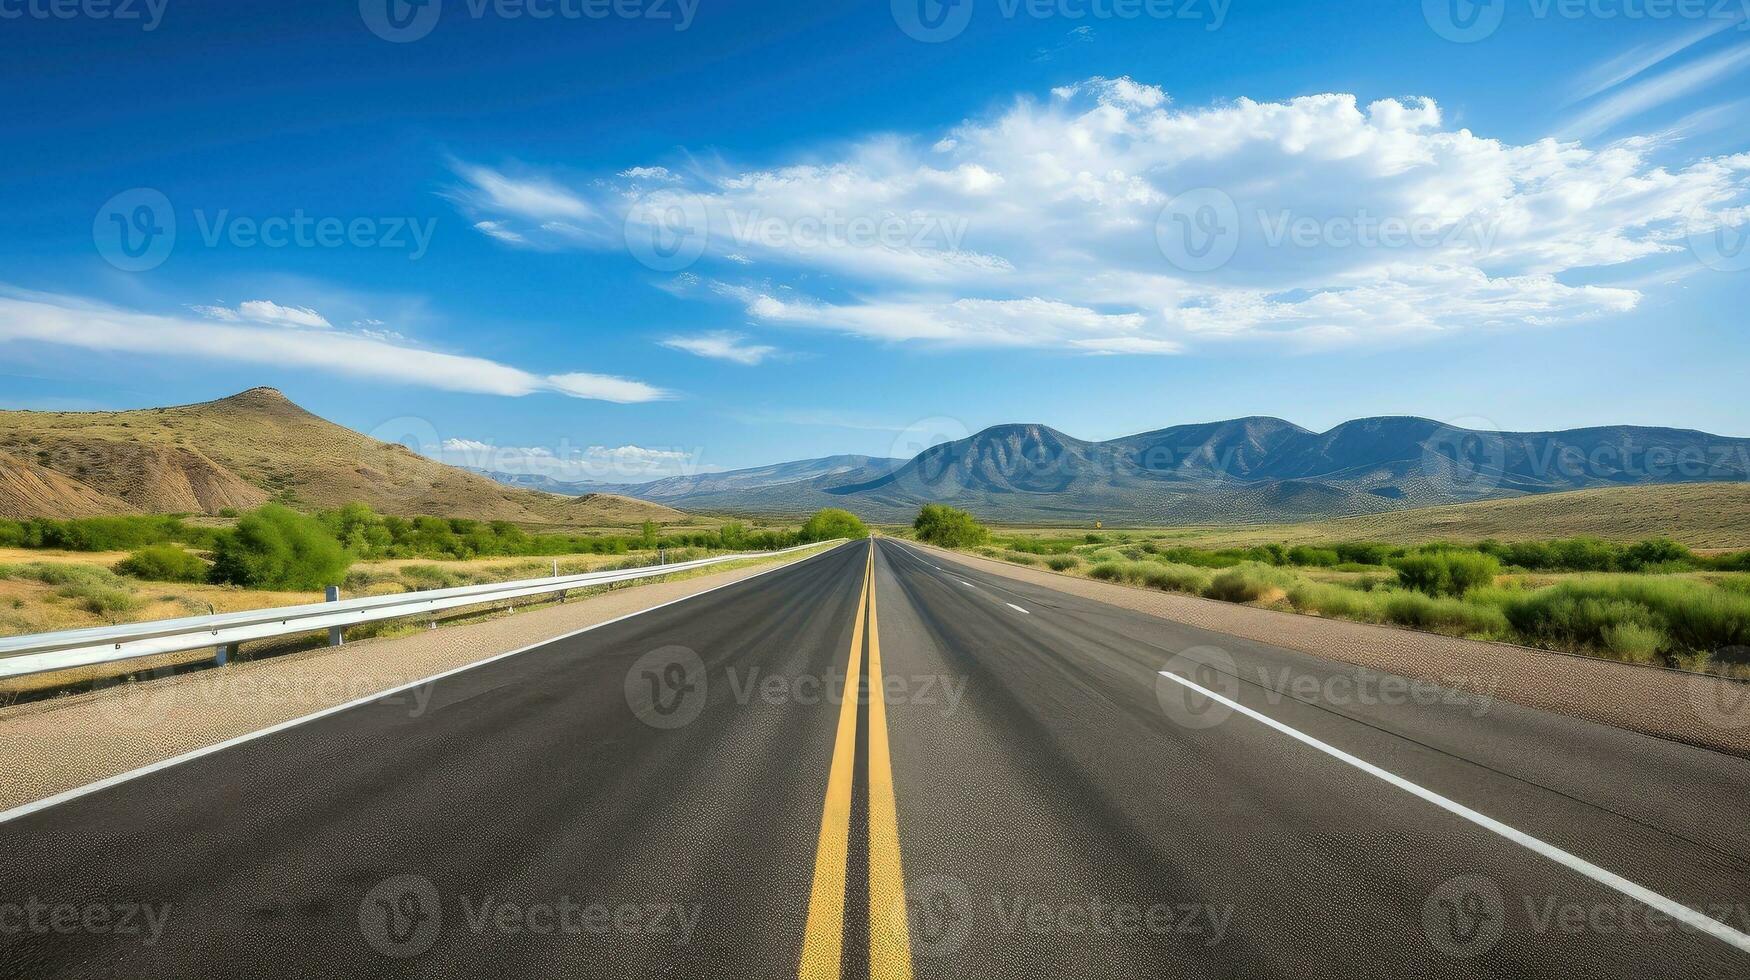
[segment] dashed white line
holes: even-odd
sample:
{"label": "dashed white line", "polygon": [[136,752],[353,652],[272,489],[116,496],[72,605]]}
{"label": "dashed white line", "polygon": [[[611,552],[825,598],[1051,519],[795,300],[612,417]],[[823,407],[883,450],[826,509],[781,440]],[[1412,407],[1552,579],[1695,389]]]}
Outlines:
{"label": "dashed white line", "polygon": [[1163,670],[1160,675],[1237,711],[1339,760],[1575,871],[1599,883],[1744,951],[1750,952],[1750,936],[1709,916],[1650,890],[1574,855],[1356,757],[1173,673]]}
{"label": "dashed white line", "polygon": [[961,585],[971,588],[975,589],[978,588],[971,583],[964,580],[959,580]]}
{"label": "dashed white line", "polygon": [[1030,611],[1018,605],[1011,603],[1006,603],[1008,607],[1021,613],[1030,615]]}

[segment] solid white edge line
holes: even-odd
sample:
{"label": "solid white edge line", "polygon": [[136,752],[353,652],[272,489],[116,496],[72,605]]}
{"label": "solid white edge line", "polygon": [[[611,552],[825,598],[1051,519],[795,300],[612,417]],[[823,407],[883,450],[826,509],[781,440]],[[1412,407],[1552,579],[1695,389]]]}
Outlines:
{"label": "solid white edge line", "polygon": [[1008,607],[1021,613],[1030,615],[1029,610],[1013,603],[1005,603]]}
{"label": "solid white edge line", "polygon": [[1595,865],[1579,857],[1400,777],[1175,674],[1162,669],[1160,675],[1230,707],[1297,740],[1577,872],[1597,882],[1744,951],[1750,953],[1750,936],[1715,919]]}
{"label": "solid white edge line", "polygon": [[0,812],[0,824],[166,769],[257,739],[358,707],[474,669],[726,588],[832,553],[845,545],[839,545],[821,552],[765,569],[740,579],[562,634],[507,652],[495,655],[369,695],[190,751],[82,786],[71,789]]}

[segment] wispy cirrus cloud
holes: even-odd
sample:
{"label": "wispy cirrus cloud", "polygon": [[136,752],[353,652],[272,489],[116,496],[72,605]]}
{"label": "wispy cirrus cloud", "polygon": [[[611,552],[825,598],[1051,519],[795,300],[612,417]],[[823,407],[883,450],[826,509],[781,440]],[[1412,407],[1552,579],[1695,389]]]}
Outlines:
{"label": "wispy cirrus cloud", "polygon": [[748,343],[746,335],[730,331],[715,331],[697,335],[669,337],[659,342],[661,346],[710,359],[721,360],[749,366],[756,366],[781,353],[777,347],[766,345]]}
{"label": "wispy cirrus cloud", "polygon": [[[546,392],[620,403],[648,402],[671,397],[668,391],[643,382],[609,375],[582,372],[542,375],[484,358],[419,348],[377,325],[350,332],[335,330],[316,311],[255,300],[233,309],[209,307],[203,319],[126,310],[77,297],[0,288],[0,344],[31,343],[95,351],[179,358],[196,358],[323,371],[349,377],[460,392],[517,397]],[[321,333],[287,326],[318,327]]]}
{"label": "wispy cirrus cloud", "polygon": [[[799,162],[777,161],[685,173],[635,167],[573,189],[599,217],[570,239],[548,238],[555,247],[626,248],[628,239],[648,232],[696,249],[691,271],[660,285],[679,296],[735,302],[753,323],[828,330],[887,342],[945,347],[1028,347],[1107,355],[1161,354],[1250,340],[1318,346],[1396,343],[1468,330],[1534,328],[1628,311],[1643,298],[1638,289],[1570,284],[1568,273],[1682,252],[1696,224],[1725,223],[1750,200],[1750,170],[1741,157],[1698,158],[1678,167],[1652,159],[1668,145],[1652,139],[1621,140],[1598,147],[1553,138],[1517,145],[1449,126],[1433,99],[1360,100],[1339,92],[1265,103],[1247,99],[1182,109],[1159,87],[1127,78],[1095,78],[1006,106],[942,132],[875,136]],[[1182,216],[1220,221],[1230,252],[1201,266],[1172,250],[1174,208],[1196,194],[1223,206]],[[1604,117],[1662,104],[1665,93],[1692,83],[1664,75],[1635,83],[1588,110]],[[516,215],[507,210],[491,215],[525,234],[539,235],[557,214]],[[1714,78],[1737,64],[1728,61],[1678,69]]]}
{"label": "wispy cirrus cloud", "polygon": [[1619,124],[1693,93],[1750,67],[1750,44],[1741,44],[1669,70],[1661,74],[1636,82],[1602,97],[1593,105],[1575,116],[1564,125],[1563,132],[1571,137],[1586,138],[1607,131]]}

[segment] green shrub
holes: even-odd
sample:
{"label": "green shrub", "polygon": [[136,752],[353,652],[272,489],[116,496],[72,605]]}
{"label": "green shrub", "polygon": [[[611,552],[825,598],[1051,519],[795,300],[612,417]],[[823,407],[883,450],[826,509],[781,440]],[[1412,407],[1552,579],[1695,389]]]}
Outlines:
{"label": "green shrub", "polygon": [[171,582],[204,582],[208,575],[208,566],[204,561],[175,544],[155,544],[138,550],[117,564],[114,569],[117,573],[148,581]]}
{"label": "green shrub", "polygon": [[1074,555],[1068,554],[1052,555],[1046,559],[1047,566],[1054,571],[1067,571],[1079,567],[1081,563],[1081,559]]}
{"label": "green shrub", "polygon": [[[838,539],[860,539],[869,537],[869,530],[857,516],[843,509],[825,508],[814,513],[804,525],[800,533],[803,542],[827,541]],[[745,536],[745,532],[738,530],[737,536]]]}
{"label": "green shrub", "polygon": [[254,588],[288,590],[313,590],[341,582],[353,559],[323,522],[274,503],[241,517],[233,533],[219,542],[211,575],[213,581]]}
{"label": "green shrub", "polygon": [[1209,573],[1194,567],[1155,561],[1119,561],[1099,562],[1089,573],[1091,577],[1164,590],[1197,594],[1209,585]]}
{"label": "green shrub", "polygon": [[913,526],[919,540],[949,548],[971,547],[981,544],[989,538],[989,531],[968,513],[945,505],[927,504],[922,506],[914,522]]}
{"label": "green shrub", "polygon": [[1301,581],[1295,574],[1269,566],[1255,563],[1249,563],[1226,570],[1214,576],[1204,593],[1207,597],[1224,601],[1243,603],[1257,601],[1277,592],[1285,593]]}
{"label": "green shrub", "polygon": [[1628,622],[1607,625],[1601,632],[1603,648],[1623,660],[1640,663],[1654,663],[1661,651],[1669,646],[1669,641],[1662,629],[1654,626]]}
{"label": "green shrub", "polygon": [[[1699,580],[1601,574],[1564,582],[1531,593],[1508,593],[1499,603],[1512,626],[1523,635],[1557,646],[1585,649],[1610,649],[1605,630],[1626,625],[1660,630],[1668,640],[1670,651],[1700,652],[1750,644],[1750,595],[1722,589]],[[1614,634],[1620,637],[1628,635],[1619,629]]]}
{"label": "green shrub", "polygon": [[1287,555],[1288,563],[1296,566],[1329,567],[1336,566],[1343,560],[1335,549],[1319,548],[1301,545],[1290,548]]}
{"label": "green shrub", "polygon": [[1318,613],[1323,616],[1378,623],[1383,617],[1380,600],[1372,593],[1359,591],[1339,585],[1303,580],[1289,588],[1287,594],[1290,604],[1298,611]]}
{"label": "green shrub", "polygon": [[999,555],[1004,560],[1018,565],[1029,566],[1035,566],[1039,564],[1039,560],[1033,556],[1028,554],[1013,552],[1004,552]]}
{"label": "green shrub", "polygon": [[1508,620],[1499,609],[1453,597],[1436,597],[1417,591],[1387,593],[1383,598],[1383,608],[1386,621],[1423,630],[1439,630],[1467,635],[1501,635],[1507,632]]}
{"label": "green shrub", "polygon": [[1477,587],[1491,584],[1500,571],[1499,561],[1494,557],[1476,551],[1440,548],[1411,553],[1391,560],[1391,564],[1398,572],[1401,582],[1405,587],[1433,596],[1461,596]]}

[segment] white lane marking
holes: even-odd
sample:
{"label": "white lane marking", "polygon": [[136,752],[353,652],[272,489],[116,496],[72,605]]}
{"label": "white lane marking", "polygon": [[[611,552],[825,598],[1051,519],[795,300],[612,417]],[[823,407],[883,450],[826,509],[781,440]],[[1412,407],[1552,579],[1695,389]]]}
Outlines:
{"label": "white lane marking", "polygon": [[959,580],[961,584],[969,588],[977,589],[978,588],[971,583],[963,580]]}
{"label": "white lane marking", "polygon": [[837,550],[837,547],[791,562],[786,562],[737,580],[553,637],[515,650],[499,654],[351,701],[188,752],[0,812],[0,825],[44,809],[263,737],[296,727],[318,719],[364,705],[471,670],[682,602],[749,581],[772,572],[797,565]]}
{"label": "white lane marking", "polygon": [[1700,912],[1650,890],[1561,849],[1380,768],[1173,673],[1163,670],[1160,675],[1234,709],[1297,740],[1575,871],[1599,883],[1744,951],[1750,952],[1750,936]]}
{"label": "white lane marking", "polygon": [[1030,611],[1018,605],[1011,603],[1006,603],[1008,607],[1021,613],[1030,615]]}

